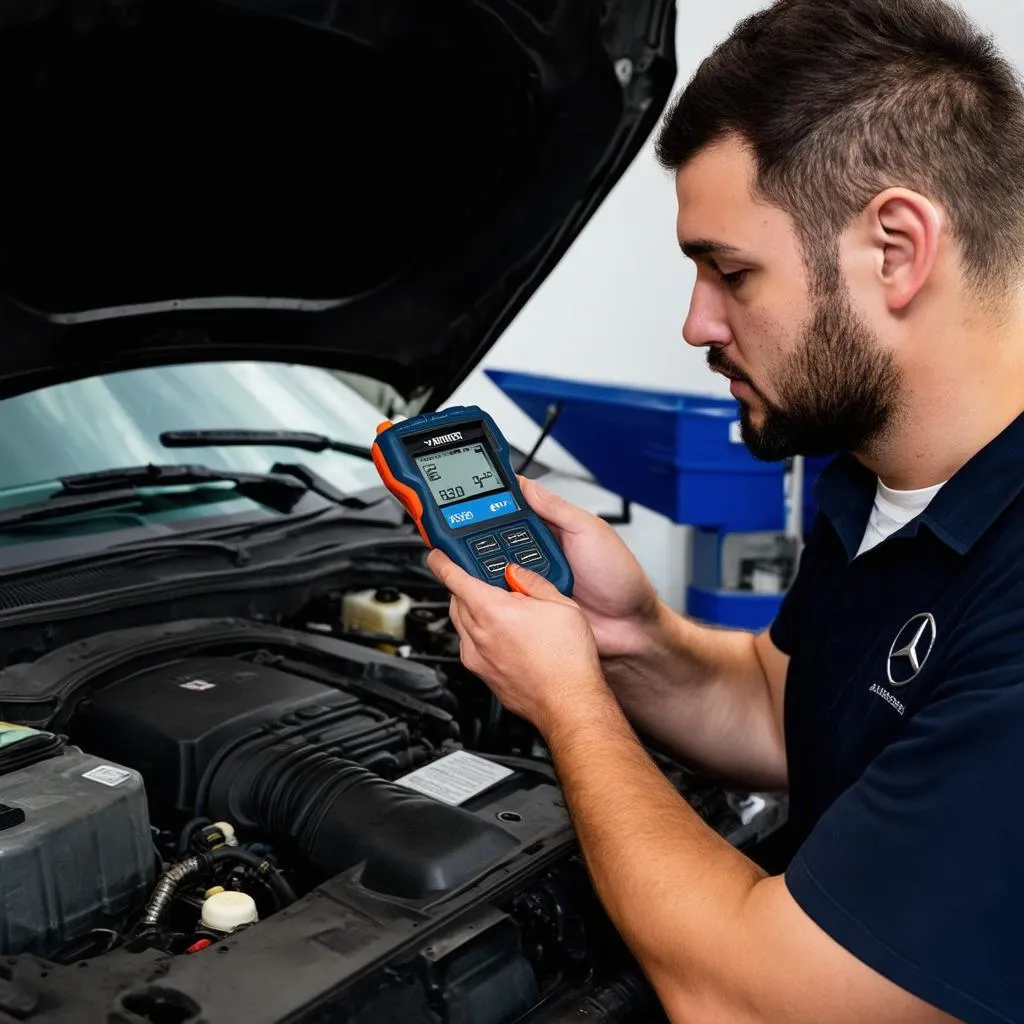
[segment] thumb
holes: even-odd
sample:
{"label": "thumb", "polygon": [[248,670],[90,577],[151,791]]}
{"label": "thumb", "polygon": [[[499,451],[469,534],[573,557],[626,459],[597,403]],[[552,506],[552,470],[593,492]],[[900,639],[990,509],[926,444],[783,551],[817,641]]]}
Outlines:
{"label": "thumb", "polygon": [[509,563],[505,570],[505,578],[507,583],[512,590],[525,596],[540,600],[555,601],[561,603],[571,603],[546,578],[515,563]]}
{"label": "thumb", "polygon": [[525,497],[533,510],[550,525],[568,533],[575,533],[583,529],[593,517],[589,513],[549,490],[538,482],[524,477],[518,477],[519,483]]}

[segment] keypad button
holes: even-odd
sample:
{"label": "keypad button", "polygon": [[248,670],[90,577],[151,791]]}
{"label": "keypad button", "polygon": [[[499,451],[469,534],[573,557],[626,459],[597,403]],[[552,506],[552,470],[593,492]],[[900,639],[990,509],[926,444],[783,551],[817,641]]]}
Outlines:
{"label": "keypad button", "polygon": [[509,559],[502,555],[490,558],[486,558],[478,561],[487,576],[492,577],[501,576],[504,572],[505,568],[509,563]]}
{"label": "keypad button", "polygon": [[533,568],[540,565],[545,561],[545,557],[538,547],[534,546],[529,548],[517,551],[515,556],[517,561],[524,566],[529,568]]}
{"label": "keypad button", "polygon": [[506,544],[513,548],[520,547],[527,544],[535,544],[536,542],[531,533],[527,528],[515,527],[501,531],[502,537]]}
{"label": "keypad button", "polygon": [[488,536],[477,538],[470,542],[471,547],[477,557],[481,557],[494,554],[502,549],[496,536],[492,535]]}

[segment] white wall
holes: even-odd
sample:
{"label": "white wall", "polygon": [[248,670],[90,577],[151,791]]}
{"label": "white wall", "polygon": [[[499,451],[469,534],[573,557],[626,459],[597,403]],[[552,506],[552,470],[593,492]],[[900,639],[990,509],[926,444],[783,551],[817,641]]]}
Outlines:
{"label": "white wall", "polygon": [[[486,357],[484,366],[610,383],[727,395],[725,381],[707,371],[702,353],[688,348],[680,335],[693,281],[693,269],[679,252],[675,235],[675,199],[671,177],[657,166],[650,141],[555,271]],[[646,510],[637,510],[635,525],[620,530],[667,601],[680,608],[685,578],[685,531]],[[765,5],[751,0],[680,0],[677,45],[680,89],[714,45],[729,34],[736,22]],[[451,404],[474,403],[490,410],[514,444],[529,450],[538,428],[480,372],[475,373],[454,396]],[[961,6],[986,30],[992,32],[1006,52],[1024,67],[1024,0],[966,0]],[[616,498],[574,480],[557,485],[573,499],[597,511],[614,510]],[[583,470],[547,441],[541,455],[548,464],[575,472]]]}

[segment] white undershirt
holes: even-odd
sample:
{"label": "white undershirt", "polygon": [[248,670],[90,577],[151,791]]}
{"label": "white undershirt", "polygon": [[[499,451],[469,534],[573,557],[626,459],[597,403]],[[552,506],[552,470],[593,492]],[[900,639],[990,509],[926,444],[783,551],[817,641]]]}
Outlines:
{"label": "white undershirt", "polygon": [[889,488],[879,480],[873,506],[858,555],[870,550],[922,513],[944,485],[944,483],[921,489],[905,491],[899,491]]}

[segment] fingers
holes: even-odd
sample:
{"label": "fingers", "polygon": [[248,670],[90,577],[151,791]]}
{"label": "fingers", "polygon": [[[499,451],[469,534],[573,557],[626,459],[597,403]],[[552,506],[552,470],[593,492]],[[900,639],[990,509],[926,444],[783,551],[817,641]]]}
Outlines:
{"label": "fingers", "polygon": [[449,614],[453,624],[460,633],[464,632],[468,628],[474,628],[477,624],[476,619],[473,614],[470,606],[463,602],[460,602],[458,598],[452,597],[449,607]]}
{"label": "fingers", "polygon": [[491,588],[488,584],[470,575],[458,566],[437,548],[431,550],[427,558],[427,566],[442,584],[455,596],[468,601],[489,596]]}
{"label": "fingers", "polygon": [[511,562],[505,569],[506,582],[513,590],[528,597],[561,603],[572,603],[559,592],[555,586],[542,576]]}
{"label": "fingers", "polygon": [[[506,600],[510,596],[494,586],[468,574],[438,549],[432,549],[427,558],[427,564],[431,571],[453,596],[452,607],[458,601],[461,606],[464,620],[467,616],[472,624],[477,622],[470,609],[475,606],[482,610],[489,608],[501,593]],[[567,604],[574,604],[543,577],[516,564],[509,564],[505,570],[505,580],[513,592],[533,598]]]}
{"label": "fingers", "polygon": [[465,605],[453,597],[450,603],[450,618],[459,636],[460,645],[459,654],[462,664],[471,671],[475,672],[479,670],[478,664],[479,660],[477,648],[471,637],[472,626],[470,625],[472,618]]}
{"label": "fingers", "polygon": [[550,491],[537,482],[524,477],[518,477],[523,494],[534,511],[549,524],[568,533],[576,533],[591,525],[594,517],[589,513]]}

